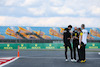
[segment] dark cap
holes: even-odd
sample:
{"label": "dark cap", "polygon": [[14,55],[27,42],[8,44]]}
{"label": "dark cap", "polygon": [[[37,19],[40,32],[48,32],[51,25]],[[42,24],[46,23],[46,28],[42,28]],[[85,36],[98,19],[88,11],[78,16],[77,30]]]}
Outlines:
{"label": "dark cap", "polygon": [[70,27],[72,28],[72,25],[67,26]]}
{"label": "dark cap", "polygon": [[85,24],[82,24],[81,27],[85,27]]}

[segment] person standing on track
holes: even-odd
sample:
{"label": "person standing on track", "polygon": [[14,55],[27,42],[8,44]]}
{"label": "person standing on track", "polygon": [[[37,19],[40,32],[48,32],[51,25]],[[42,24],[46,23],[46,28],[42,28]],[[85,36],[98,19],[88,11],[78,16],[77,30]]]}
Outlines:
{"label": "person standing on track", "polygon": [[[81,58],[81,53],[80,52],[81,52],[80,45],[78,44],[77,48],[78,47],[78,57],[80,58],[77,60],[77,62],[80,62],[82,60],[80,59]],[[78,34],[79,34],[79,41],[81,37],[81,34],[83,34],[81,28],[78,28]],[[78,46],[79,46],[79,47]]]}
{"label": "person standing on track", "polygon": [[73,60],[72,53],[72,49],[70,41],[71,37],[71,35],[70,31],[72,28],[72,26],[70,24],[67,29],[66,27],[64,30],[63,36],[63,40],[65,48],[65,56],[66,60],[64,61],[68,61],[67,54],[67,48],[68,46],[70,50],[71,60],[72,62]]}
{"label": "person standing on track", "polygon": [[76,50],[77,48],[78,56],[79,56],[78,48],[79,42],[79,34],[77,30],[77,27],[74,27],[74,30],[72,34],[73,42],[73,47],[74,57],[73,61],[76,62],[77,62],[76,57]]}
{"label": "person standing on track", "polygon": [[86,57],[85,52],[85,47],[87,43],[87,37],[89,33],[88,32],[85,28],[85,25],[83,24],[81,25],[82,31],[82,33],[80,33],[79,43],[80,47],[80,61],[77,62],[86,62],[86,60],[85,55]]}

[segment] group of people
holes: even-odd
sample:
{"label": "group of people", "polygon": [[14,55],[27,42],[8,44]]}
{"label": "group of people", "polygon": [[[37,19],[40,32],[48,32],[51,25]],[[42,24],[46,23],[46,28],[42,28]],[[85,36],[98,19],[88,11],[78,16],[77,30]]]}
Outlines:
{"label": "group of people", "polygon": [[[87,43],[87,37],[89,33],[88,32],[85,28],[85,25],[83,24],[82,23],[81,28],[74,27],[74,30],[71,34],[70,30],[72,29],[72,27],[70,24],[67,29],[66,27],[64,30],[63,36],[63,40],[65,48],[65,56],[66,60],[64,61],[68,61],[67,54],[67,50],[69,46],[71,58],[72,63],[73,62],[79,62],[83,63],[86,62],[85,53],[85,47]],[[76,50],[77,48],[78,59],[77,61],[76,57]],[[73,42],[73,49],[71,45],[71,40],[73,40],[72,44]]]}

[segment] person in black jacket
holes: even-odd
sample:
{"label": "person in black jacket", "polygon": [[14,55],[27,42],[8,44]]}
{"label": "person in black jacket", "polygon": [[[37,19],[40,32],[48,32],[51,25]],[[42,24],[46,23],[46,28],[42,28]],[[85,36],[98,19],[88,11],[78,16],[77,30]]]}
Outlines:
{"label": "person in black jacket", "polygon": [[73,61],[76,62],[77,62],[76,57],[76,50],[77,48],[78,55],[79,57],[79,52],[78,48],[79,42],[79,34],[77,30],[77,27],[74,27],[74,30],[72,34],[73,42],[73,47],[74,57]]}
{"label": "person in black jacket", "polygon": [[63,40],[65,48],[65,56],[66,60],[64,61],[68,61],[67,56],[67,47],[69,47],[70,51],[71,58],[71,62],[73,60],[72,53],[72,49],[70,41],[71,37],[71,33],[69,32],[72,28],[72,26],[70,24],[67,29],[66,27],[64,30],[63,36]]}

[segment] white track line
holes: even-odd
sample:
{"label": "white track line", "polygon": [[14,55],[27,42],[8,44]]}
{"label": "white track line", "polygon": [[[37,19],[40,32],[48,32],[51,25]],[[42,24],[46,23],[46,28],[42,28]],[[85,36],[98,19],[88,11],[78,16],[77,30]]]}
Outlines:
{"label": "white track line", "polygon": [[14,57],[1,57],[0,59],[12,59]]}
{"label": "white track line", "polygon": [[16,57],[16,58],[8,62],[1,65],[0,66],[1,67],[2,67],[12,62],[13,62],[19,58],[20,57]]}

